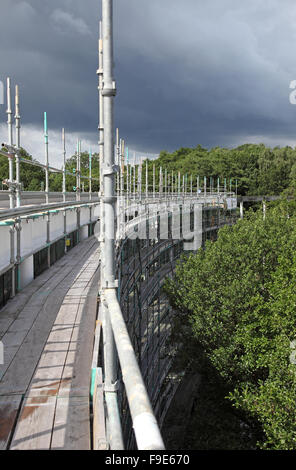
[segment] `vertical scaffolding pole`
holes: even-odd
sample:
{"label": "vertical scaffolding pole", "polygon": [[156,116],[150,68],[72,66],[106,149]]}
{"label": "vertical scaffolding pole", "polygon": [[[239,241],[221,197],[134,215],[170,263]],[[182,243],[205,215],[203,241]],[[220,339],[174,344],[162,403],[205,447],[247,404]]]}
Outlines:
{"label": "vertical scaffolding pole", "polygon": [[243,201],[240,201],[240,218],[243,219]]}
{"label": "vertical scaffolding pole", "polygon": [[[48,205],[49,201],[49,165],[48,144],[48,131],[47,118],[47,114],[48,113],[44,112],[44,133],[45,155],[45,196],[46,202]],[[46,218],[47,226],[47,237],[46,241],[47,245],[47,258],[48,266],[49,268],[51,263],[50,258],[50,216],[48,211]]]}
{"label": "vertical scaffolding pole", "polygon": [[[12,151],[13,142],[12,121],[11,93],[11,85],[10,78],[7,78],[7,114],[8,136],[8,143],[9,147],[8,151],[9,155],[9,178],[8,182],[9,192],[10,207],[11,209],[15,207],[14,192],[13,170],[14,160],[14,154]],[[15,224],[9,229],[10,235],[10,263],[13,265],[12,270],[12,291],[11,296],[14,297],[15,295],[15,245],[14,240],[15,228]]]}
{"label": "vertical scaffolding pole", "polygon": [[16,207],[20,207],[21,203],[21,196],[20,173],[20,123],[19,100],[19,88],[17,84],[15,87],[15,116],[16,138]]}
{"label": "vertical scaffolding pole", "polygon": [[77,144],[76,159],[76,201],[79,201],[78,187],[79,183],[78,179],[79,165],[79,140],[77,140]]}
{"label": "vertical scaffolding pole", "polygon": [[155,198],[155,166],[153,163],[153,198]]}
{"label": "vertical scaffolding pole", "polygon": [[134,151],[133,167],[133,185],[134,201],[136,198],[136,160],[135,153]]}
{"label": "vertical scaffolding pole", "polygon": [[48,205],[49,201],[49,164],[48,145],[48,133],[47,118],[47,114],[48,113],[44,112],[44,133],[45,153],[45,166],[46,164],[45,173],[45,194],[46,202]]}
{"label": "vertical scaffolding pole", "polygon": [[9,76],[7,79],[7,114],[8,134],[8,143],[11,148],[13,144],[13,139],[12,120],[12,116],[11,97],[11,82]]}
{"label": "vertical scaffolding pole", "polygon": [[[63,163],[62,186],[63,198],[63,202],[66,202],[66,143],[65,130],[66,129],[62,128],[62,136],[63,156]],[[67,237],[67,226],[66,211],[63,211],[64,227],[64,235],[65,241],[64,252],[67,253],[66,239]]]}
{"label": "vertical scaffolding pole", "polygon": [[141,158],[139,163],[138,170],[138,197],[141,203],[142,200],[142,160]]}
{"label": "vertical scaffolding pole", "polygon": [[116,149],[115,147],[116,155],[116,164],[118,168],[116,175],[116,183],[117,183],[116,187],[117,195],[119,195],[120,189],[120,174],[119,170],[120,166],[120,145],[119,134],[119,130],[120,129],[116,128]]}
{"label": "vertical scaffolding pole", "polygon": [[120,139],[120,170],[121,168],[120,175],[120,194],[122,198],[124,191],[124,140],[122,139]]}
{"label": "vertical scaffolding pole", "polygon": [[78,160],[78,199],[80,202],[81,198],[81,141],[79,141],[79,145]]}
{"label": "vertical scaffolding pole", "polygon": [[[113,109],[113,100],[116,93],[115,82],[113,78],[113,32],[112,23],[113,15],[112,10],[113,4],[112,0],[102,0],[103,51],[104,50],[103,58],[104,84],[102,92],[104,103],[103,107],[104,111],[104,165],[103,170],[104,192],[103,202],[104,208],[104,234],[105,268],[103,290],[118,287],[115,278],[115,245],[114,241],[115,235],[115,204],[116,198],[114,194],[114,177],[115,173],[114,162]],[[110,311],[105,310],[104,314],[105,318],[105,337],[104,341],[105,353],[105,395],[107,406],[109,440],[111,449],[123,449],[123,445],[117,398],[116,352],[112,329],[111,326]]]}
{"label": "vertical scaffolding pole", "polygon": [[89,200],[92,200],[92,153],[90,148],[89,153]]}
{"label": "vertical scaffolding pole", "polygon": [[10,78],[7,78],[7,114],[8,136],[8,143],[9,147],[8,151],[9,155],[9,177],[8,182],[9,192],[10,208],[15,208],[13,180],[14,176],[14,155],[12,151],[13,141],[12,118],[11,95],[11,85]]}
{"label": "vertical scaffolding pole", "polygon": [[126,162],[126,184],[127,204],[128,206],[129,194],[129,175],[128,158],[128,147],[126,147],[126,152],[125,150],[126,156],[125,154]]}
{"label": "vertical scaffolding pole", "polygon": [[63,154],[63,180],[62,184],[63,198],[63,202],[66,202],[66,151],[65,134],[65,130],[63,127],[62,132],[62,136]]}
{"label": "vertical scaffolding pole", "polygon": [[123,237],[125,220],[125,207],[124,188],[124,174],[125,170],[124,165],[124,140],[120,138],[120,237]]}
{"label": "vertical scaffolding pole", "polygon": [[132,199],[132,173],[133,169],[132,166],[132,162],[130,165],[130,173],[129,178],[130,188],[129,192],[130,190],[130,196]]}
{"label": "vertical scaffolding pole", "polygon": [[[17,84],[15,87],[15,117],[16,139],[16,194],[16,207],[21,207],[21,194],[20,171],[20,121],[19,98],[19,88]],[[18,272],[19,274],[19,265],[21,260],[20,251],[20,236],[21,226],[20,219],[18,219],[15,225],[16,233],[16,264],[13,269],[12,290],[12,296],[20,287],[18,281],[16,287],[15,273],[15,269],[17,274],[17,279],[19,279]]]}
{"label": "vertical scaffolding pole", "polygon": [[[98,91],[99,113],[99,122],[98,126],[99,136],[99,161],[100,183],[99,193],[100,201],[100,238],[99,236],[100,244],[100,295],[102,295],[102,288],[105,284],[104,277],[105,259],[104,255],[105,251],[104,246],[104,203],[103,199],[104,193],[104,178],[103,174],[104,170],[104,100],[102,92],[103,90],[103,48],[102,25],[102,20],[99,23],[98,58],[98,67],[97,71],[98,81]],[[105,325],[105,317],[106,317],[104,305],[101,302],[100,306],[102,313],[103,329]],[[104,348],[104,356],[105,354],[105,346]]]}
{"label": "vertical scaffolding pole", "polygon": [[145,182],[146,189],[145,187],[146,191],[146,201],[148,198],[148,189],[149,191],[148,184],[148,160],[146,160],[146,184]]}
{"label": "vertical scaffolding pole", "polygon": [[81,200],[81,141],[79,141],[79,169],[78,178],[79,186],[78,184],[79,190],[79,200]]}
{"label": "vertical scaffolding pole", "polygon": [[99,25],[98,55],[98,67],[97,71],[98,81],[98,99],[99,107],[98,111],[99,121],[98,125],[99,139],[98,143],[99,145],[99,169],[100,179],[99,183],[100,213],[100,222],[99,220],[100,228],[100,271],[101,283],[103,283],[104,271],[104,259],[103,222],[103,179],[104,150],[104,126],[103,103],[103,98],[102,94],[103,84],[103,52],[102,29],[102,23],[100,20]]}
{"label": "vertical scaffolding pole", "polygon": [[102,167],[104,158],[104,137],[103,114],[103,99],[102,95],[103,83],[103,53],[102,30],[102,23],[100,20],[99,25],[99,30],[98,53],[98,68],[97,72],[98,78],[98,83],[99,105],[99,123],[98,127],[99,135],[99,152],[100,174],[100,195],[102,195],[103,187]]}

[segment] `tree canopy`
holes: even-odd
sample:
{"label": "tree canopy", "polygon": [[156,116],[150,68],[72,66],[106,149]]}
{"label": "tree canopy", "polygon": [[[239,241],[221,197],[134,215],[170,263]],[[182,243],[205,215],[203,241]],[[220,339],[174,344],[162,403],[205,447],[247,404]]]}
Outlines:
{"label": "tree canopy", "polygon": [[209,150],[201,147],[200,145],[194,148],[181,148],[171,153],[164,151],[160,153],[159,158],[149,163],[150,170],[154,163],[158,169],[161,166],[169,171],[179,171],[183,174],[192,175],[194,187],[196,184],[196,179],[199,175],[201,186],[204,177],[213,178],[215,186],[217,188],[217,179],[220,178],[220,187],[223,186],[225,177],[227,180],[227,186],[229,190],[229,182],[231,177],[233,184],[232,189],[234,190],[235,179],[237,183],[238,194],[243,195],[279,195],[283,190],[291,185],[296,179],[296,150],[288,146],[282,148],[276,147],[272,149],[267,147],[263,144],[245,144],[232,149],[216,147]]}
{"label": "tree canopy", "polygon": [[296,299],[295,283],[296,279],[296,201],[283,201],[269,207],[264,220],[261,211],[251,212],[234,226],[221,228],[216,242],[207,241],[205,248],[183,259],[177,267],[174,280],[167,280],[165,288],[173,306],[178,309],[173,330],[174,343],[181,343],[182,368],[196,368],[202,353],[228,389],[227,398],[246,419],[260,424],[264,435],[260,443],[260,448],[275,449],[296,449],[296,365],[294,355],[296,351],[296,317],[295,313]]}

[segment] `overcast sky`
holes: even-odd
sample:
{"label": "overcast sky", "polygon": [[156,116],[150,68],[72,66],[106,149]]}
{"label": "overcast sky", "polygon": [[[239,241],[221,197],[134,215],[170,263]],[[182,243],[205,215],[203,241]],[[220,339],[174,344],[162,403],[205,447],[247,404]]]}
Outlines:
{"label": "overcast sky", "polygon": [[[180,147],[201,145],[210,148],[216,146],[232,147],[245,142],[262,142],[268,145],[296,145],[296,106],[289,102],[290,82],[296,79],[296,4],[295,0],[140,0],[114,0],[114,30],[115,76],[118,92],[115,101],[115,123],[130,149],[140,153],[157,153],[161,150],[172,151]],[[100,0],[0,0],[0,80],[5,81],[9,75],[13,84],[18,83],[21,91],[22,145],[41,161],[44,157],[42,129],[44,110],[48,115],[50,151],[50,163],[58,165],[61,161],[61,128],[66,127],[68,138],[68,157],[73,153],[77,137],[82,138],[82,148],[97,151],[98,102],[97,89],[97,43],[101,4]],[[7,140],[5,105],[0,107],[0,140]]]}

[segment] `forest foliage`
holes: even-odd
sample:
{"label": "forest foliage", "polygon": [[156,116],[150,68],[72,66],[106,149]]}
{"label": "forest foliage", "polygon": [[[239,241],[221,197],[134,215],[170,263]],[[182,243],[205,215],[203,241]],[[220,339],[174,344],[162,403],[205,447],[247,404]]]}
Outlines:
{"label": "forest foliage", "polygon": [[264,220],[262,211],[250,212],[233,226],[220,229],[216,243],[207,241],[205,247],[179,261],[174,278],[167,280],[165,288],[172,304],[177,310],[173,332],[174,343],[182,345],[179,360],[183,369],[189,370],[192,366],[195,372],[200,368],[205,372],[205,365],[215,371],[227,393],[227,399],[247,423],[254,429],[260,425],[262,435],[258,445],[264,449],[296,449],[296,317],[295,313],[296,303],[296,202],[283,200],[279,203],[272,204],[268,209]]}
{"label": "forest foliage", "polygon": [[272,148],[267,147],[263,144],[245,144],[232,149],[216,147],[209,150],[203,148],[199,145],[194,148],[181,148],[172,153],[165,151],[160,152],[159,159],[149,163],[150,172],[153,163],[158,168],[161,166],[169,171],[178,171],[182,174],[192,175],[193,179],[193,186],[196,187],[196,180],[199,175],[201,186],[204,177],[213,178],[215,189],[217,186],[217,180],[220,179],[220,187],[223,187],[224,179],[227,178],[227,186],[229,190],[230,177],[232,180],[232,190],[235,190],[235,182],[237,179],[237,190],[239,195],[278,195],[296,181],[296,149],[288,146],[282,148],[278,147]]}

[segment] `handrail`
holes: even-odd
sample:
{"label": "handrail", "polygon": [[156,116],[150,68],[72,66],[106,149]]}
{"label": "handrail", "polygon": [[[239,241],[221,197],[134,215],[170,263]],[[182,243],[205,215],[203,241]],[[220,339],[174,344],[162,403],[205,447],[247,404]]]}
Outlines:
{"label": "handrail", "polygon": [[43,204],[28,206],[22,206],[18,208],[9,209],[0,211],[0,220],[3,220],[16,218],[22,215],[26,215],[31,214],[45,212],[45,213],[53,209],[66,209],[70,207],[78,207],[98,205],[100,201],[69,201],[67,202],[51,203],[47,204]]}
{"label": "handrail", "polygon": [[[43,164],[36,160],[30,160],[26,158],[22,157],[18,157],[20,162],[28,164],[32,166],[36,166],[40,168],[46,169],[47,168],[54,173],[61,173],[61,175],[64,171],[63,169],[56,168],[45,164]],[[16,148],[10,152],[6,152],[2,150],[0,150],[0,155],[5,157],[10,158],[10,156],[16,153],[18,149]],[[99,181],[99,178],[94,177],[90,177],[86,175],[80,175],[80,177],[86,179],[90,179],[93,181]],[[65,169],[65,174],[72,176],[76,176],[70,171]]]}
{"label": "handrail", "polygon": [[139,450],[164,450],[165,448],[150,402],[146,389],[135,355],[117,297],[115,288],[104,289],[104,298],[110,315],[110,319],[122,372],[123,379],[127,395],[137,444]]}

